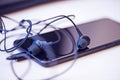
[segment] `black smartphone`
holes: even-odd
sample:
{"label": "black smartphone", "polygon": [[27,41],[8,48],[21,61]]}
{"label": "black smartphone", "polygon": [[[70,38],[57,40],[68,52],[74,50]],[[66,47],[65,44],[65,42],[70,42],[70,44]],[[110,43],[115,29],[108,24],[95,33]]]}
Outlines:
{"label": "black smartphone", "polygon": [[[79,50],[77,54],[78,54],[78,57],[80,57],[90,54],[94,53],[101,50],[115,46],[120,44],[120,23],[117,22],[110,19],[104,18],[105,19],[101,19],[97,20],[82,24],[78,25],[77,25],[81,32],[85,35],[89,36],[91,40],[90,44],[87,48],[83,50]],[[59,30],[61,34],[60,33],[61,37],[61,41],[52,46],[53,49],[55,53],[56,58],[52,60],[54,61],[50,61],[45,57],[44,53],[39,53],[41,54],[35,55],[35,56],[31,54],[33,56],[32,59],[43,66],[48,67],[56,65],[70,60],[74,59],[74,54],[72,53],[73,51],[73,45],[72,45],[70,37],[65,33],[65,31],[69,32],[72,37],[75,41],[76,43],[78,39],[78,34],[73,26],[70,27],[62,29]],[[42,34],[40,35],[43,37],[48,41],[56,41],[58,39],[56,34],[55,31],[51,31],[53,32],[50,32]],[[20,48],[22,50],[23,50],[27,51],[28,47],[32,44],[33,40],[30,38],[28,38],[25,42]],[[15,42],[18,42],[22,40],[21,38],[20,40],[16,40]],[[37,36],[32,36],[35,37]],[[16,46],[16,43],[15,44]]]}

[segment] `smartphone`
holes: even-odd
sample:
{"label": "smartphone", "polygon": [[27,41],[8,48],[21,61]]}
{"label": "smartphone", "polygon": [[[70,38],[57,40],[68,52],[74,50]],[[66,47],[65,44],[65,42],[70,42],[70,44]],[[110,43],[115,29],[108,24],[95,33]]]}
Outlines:
{"label": "smartphone", "polygon": [[[120,44],[120,23],[117,22],[110,19],[105,18],[97,20],[82,24],[78,25],[77,26],[83,34],[84,35],[86,35],[90,37],[91,41],[87,48],[83,50],[79,50],[77,54],[78,54],[78,58],[86,55],[94,53],[98,51],[112,47]],[[52,45],[52,50],[53,48],[56,57],[52,60],[54,61],[50,61],[45,57],[44,53],[39,53],[41,54],[35,55],[35,56],[31,54],[33,56],[32,59],[41,65],[45,67],[48,67],[56,65],[74,59],[73,49],[73,45],[70,38],[65,31],[69,32],[73,39],[77,42],[79,36],[78,35],[78,34],[73,26],[70,27],[58,30],[60,31],[61,39],[62,40],[54,45]],[[43,37],[48,41],[56,41],[58,39],[56,34],[55,31],[51,31],[53,32],[50,32],[42,34],[40,35]],[[20,48],[20,50],[25,51],[23,50],[27,51],[27,48],[32,44],[33,40],[31,40],[31,37],[29,37]],[[15,42],[18,42],[22,40],[21,38],[20,40],[16,40]],[[17,43],[13,44],[16,45],[16,44]],[[35,37],[37,36],[32,36]]]}

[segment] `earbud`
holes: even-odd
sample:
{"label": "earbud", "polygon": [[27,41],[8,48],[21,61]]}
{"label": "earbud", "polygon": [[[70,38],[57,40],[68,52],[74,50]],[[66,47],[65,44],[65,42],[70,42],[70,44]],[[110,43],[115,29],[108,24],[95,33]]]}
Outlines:
{"label": "earbud", "polygon": [[38,40],[34,41],[33,42],[28,49],[29,52],[34,55],[39,54],[41,51],[41,44],[38,43]]}
{"label": "earbud", "polygon": [[85,49],[90,43],[90,38],[87,36],[82,36],[78,39],[77,44],[78,48],[81,49]]}
{"label": "earbud", "polygon": [[74,26],[76,30],[77,34],[78,32],[79,38],[77,42],[77,46],[79,49],[83,49],[87,48],[87,47],[90,43],[90,38],[88,36],[84,36],[75,23],[67,16],[66,16],[62,15],[69,20]]}
{"label": "earbud", "polygon": [[34,55],[36,55],[40,53],[42,48],[43,50],[45,46],[49,46],[52,45],[52,42],[43,41],[37,40],[36,40],[34,41],[33,42],[31,45],[28,49],[28,51],[32,53]]}
{"label": "earbud", "polygon": [[44,55],[47,59],[51,60],[55,58],[55,54],[53,49],[52,48],[52,44],[53,46],[54,42],[47,42],[42,36],[38,35],[38,36],[33,37],[33,41],[31,45],[28,47],[28,51],[32,54],[35,55],[41,55],[41,53],[43,57]]}

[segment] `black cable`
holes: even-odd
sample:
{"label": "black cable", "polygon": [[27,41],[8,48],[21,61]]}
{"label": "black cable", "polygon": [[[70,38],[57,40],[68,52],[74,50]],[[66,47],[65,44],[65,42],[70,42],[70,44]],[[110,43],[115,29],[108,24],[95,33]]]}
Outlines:
{"label": "black cable", "polygon": [[[2,21],[4,29],[5,29],[4,32],[5,32],[4,37],[4,50],[0,50],[3,51],[9,52],[8,53],[13,51],[20,47],[25,41],[28,37],[29,35],[30,33],[31,35],[30,31],[31,33],[32,24],[30,20],[22,20],[19,24],[20,24],[20,27],[21,25],[24,29],[24,26],[22,24],[26,21],[29,23],[29,26],[26,30],[27,34],[25,38],[23,39],[25,40],[23,40],[15,46],[11,48],[7,49],[6,48],[6,33],[8,32],[5,27],[4,22]],[[40,30],[40,32],[43,30],[52,23],[56,21],[64,18],[65,17],[67,16],[61,15],[60,16],[52,17],[54,18],[49,18],[45,20],[42,20],[42,22],[52,19],[57,18],[58,18],[58,19],[56,19],[47,24],[46,25],[43,29]],[[2,16],[9,19],[17,23],[18,22],[13,19],[5,16],[4,16]],[[69,18],[71,16],[75,17],[73,16],[75,15],[70,15],[66,17]],[[15,28],[12,29],[8,31],[16,30],[15,29]],[[62,17],[60,18],[57,17]],[[39,23],[41,22],[40,20]],[[54,43],[56,43],[55,41]],[[71,21],[72,23],[72,20]],[[38,23],[38,22],[37,21],[37,23]],[[74,22],[73,23],[74,25]]]}
{"label": "black cable", "polygon": [[[22,24],[22,21],[20,22],[17,21],[11,18],[3,15],[3,16],[0,17],[6,18],[18,24],[21,25],[21,26],[17,26],[9,30],[4,30],[2,29],[2,31],[11,32],[11,31],[14,31],[18,29],[23,29],[23,28],[26,28],[25,26],[22,26],[23,24]],[[36,22],[31,25],[35,25],[41,23],[41,22],[45,22],[56,18],[59,18],[60,17],[61,19],[64,18],[63,15],[55,16],[56,17],[49,18],[44,20],[40,20],[40,21]],[[76,17],[74,15],[68,15],[67,17]],[[62,18],[61,17],[62,17]]]}
{"label": "black cable", "polygon": [[0,17],[3,17],[12,21],[16,23],[20,23],[19,22],[9,17],[3,15]]}
{"label": "black cable", "polygon": [[[27,29],[26,30],[27,33],[24,39],[15,46],[8,49],[6,47],[6,28],[3,21],[2,21],[5,32],[4,33],[4,50],[1,50],[0,48],[0,51],[6,51],[7,53],[12,52],[20,47],[25,41],[29,36],[31,33],[30,33],[32,29],[32,22],[29,20],[24,20],[23,24],[25,21],[29,23],[29,25]],[[22,24],[22,26],[23,26],[23,25]]]}
{"label": "black cable", "polygon": [[[28,73],[31,66],[31,59],[30,61],[31,58],[26,54],[25,53],[26,52],[23,52],[20,54],[24,53],[24,59],[25,57],[29,62],[27,70],[21,75],[26,76],[24,75]],[[11,65],[11,69],[13,73],[18,80],[23,80],[22,77],[20,77],[17,75],[13,65],[14,63],[13,64],[14,60],[11,60],[10,65]],[[19,53],[18,52],[18,54],[19,54]]]}
{"label": "black cable", "polygon": [[[3,40],[4,41],[4,50],[0,49],[0,51],[6,51],[6,52],[11,52],[17,49],[17,48],[19,48],[19,46],[21,46],[28,37],[28,36],[25,37],[25,40],[23,40],[19,43],[13,47],[8,49],[6,49],[6,34],[7,32],[5,32],[5,38]],[[54,44],[58,43],[60,41],[61,37],[60,37],[60,34],[58,33],[58,31],[55,30],[55,32],[57,34],[58,38],[56,41],[52,42]],[[31,30],[29,30],[30,28],[28,28],[26,30],[27,33],[29,33],[27,35],[30,34],[30,32]],[[55,27],[51,27],[55,29]],[[6,31],[6,28],[5,28],[5,31]],[[8,50],[10,50],[8,51]],[[37,34],[37,33],[36,33]],[[19,45],[20,44],[20,45]],[[15,48],[15,49],[14,48]],[[13,50],[12,49],[13,49]],[[12,50],[12,51],[11,51]]]}
{"label": "black cable", "polygon": [[[18,45],[8,49],[6,49],[6,40],[7,36],[6,35],[7,32],[4,24],[4,30],[3,30],[5,34],[4,35],[4,49],[6,50],[0,50],[2,51],[11,52],[15,50],[21,46],[23,42],[28,38],[29,34],[32,34],[30,33],[32,29],[32,25],[35,25],[40,23],[41,21],[36,22],[38,23],[31,24],[33,23],[29,20],[26,21],[30,24],[26,30],[27,34],[24,41],[20,43],[18,44],[16,44]],[[65,32],[69,37],[71,40],[74,47],[73,46],[74,50],[73,49],[74,57],[74,61],[69,68],[68,68],[62,72],[49,78],[45,79],[42,80],[45,80],[52,79],[56,77],[61,75],[66,72],[73,66],[76,61],[77,57],[77,50],[75,49],[77,49],[75,41],[74,41],[72,37],[71,39],[71,35],[69,33]],[[76,27],[76,31],[78,29],[74,22],[68,17],[70,16],[74,16],[72,15],[67,16],[62,15],[54,17],[53,18],[49,18],[45,20],[43,20],[43,22],[49,20],[56,18],[58,18],[54,20],[45,25],[44,28],[41,29],[39,33],[52,24],[52,23],[62,19],[66,18],[73,23],[74,27]],[[13,71],[15,76],[20,80],[23,80],[19,77],[18,77],[15,71]],[[60,40],[58,39],[59,40],[54,43],[56,43]],[[14,69],[12,66],[12,71]],[[26,53],[31,54],[29,52]],[[23,24],[22,26],[24,27]]]}
{"label": "black cable", "polygon": [[[41,30],[39,31],[39,33],[41,32],[48,26],[52,23],[65,18],[68,19],[73,25],[74,26],[79,36],[80,37],[82,34],[81,31],[78,29],[77,25],[73,21],[71,18],[68,17],[71,16],[75,17],[74,15],[68,15],[68,16],[65,16],[65,15],[59,15],[59,16],[55,16],[55,17],[47,19],[47,20],[54,19],[53,21],[50,22],[50,23],[46,24],[46,26],[44,26],[44,28],[41,29]],[[34,24],[39,24],[40,21]],[[57,19],[54,19],[54,18],[57,18]],[[43,20],[43,21],[46,21],[46,20]],[[59,18],[59,17],[61,17]],[[58,17],[58,18],[57,17]]]}
{"label": "black cable", "polygon": [[[58,37],[58,41],[57,39],[53,44],[55,44],[59,42],[61,38],[60,34],[56,28],[52,26],[51,27],[55,29],[55,32]],[[14,74],[18,80],[22,80],[16,73],[14,67],[13,66],[13,62],[11,60],[11,68]],[[4,37],[4,39],[0,41],[0,45],[5,39]],[[6,39],[11,37],[13,36],[8,36],[10,37],[6,37]],[[18,54],[19,54],[19,53],[18,52]],[[13,55],[14,55],[14,54],[13,53]],[[16,56],[16,58],[17,58],[17,57]],[[28,58],[28,60],[29,60],[29,59]]]}
{"label": "black cable", "polygon": [[[63,71],[53,76],[43,79],[38,79],[41,80],[50,80],[64,74],[65,73],[72,68],[76,61],[78,56],[77,49],[75,42],[75,41],[70,33],[66,30],[64,32],[70,39],[72,43],[73,47],[73,52],[72,51],[71,55],[74,55],[73,59],[75,60],[71,63],[73,64],[69,64],[71,65]],[[40,62],[41,62],[41,61],[29,52],[27,52],[29,51],[25,52],[33,58]],[[51,62],[55,60],[53,58],[53,60]],[[23,80],[23,79],[22,78],[22,80]],[[72,53],[73,53],[73,54],[72,54]]]}
{"label": "black cable", "polygon": [[[31,66],[31,60],[30,60],[31,58],[27,54],[25,54],[25,52],[20,53],[23,55],[22,57],[26,58],[29,61],[28,67],[22,75],[24,77],[28,73]],[[10,65],[11,65],[11,69],[13,73],[14,74],[18,80],[23,80],[16,73],[13,65],[14,63],[13,62],[14,62],[14,60],[11,60]],[[16,34],[16,35],[7,36],[6,39],[13,37],[13,36],[19,36]],[[0,44],[5,40],[3,39],[0,41]],[[11,56],[16,54],[12,54],[12,53],[10,54]],[[17,56],[19,56],[18,54]],[[16,57],[16,59],[18,58]],[[10,57],[7,57],[10,58]],[[22,35],[22,34],[21,34]],[[18,53],[19,54],[19,53]],[[24,53],[24,54],[23,54]],[[21,55],[20,55],[21,56]],[[14,57],[15,58],[15,57]]]}
{"label": "black cable", "polygon": [[[22,26],[22,21],[20,22],[17,21],[9,17],[2,15],[4,16],[0,16],[2,17],[12,21],[18,24],[19,24],[19,25],[9,30],[4,29],[6,30],[2,29],[2,31],[6,31],[6,33],[9,32],[14,31],[18,29],[22,29],[26,27],[24,26]],[[5,23],[3,21],[2,19],[2,23]],[[5,26],[4,24],[3,26]],[[19,26],[20,24],[21,26]]]}
{"label": "black cable", "polygon": [[[54,19],[58,18],[57,19],[60,17],[60,18],[64,16],[63,15],[59,15],[54,17],[53,17],[43,20],[41,20],[35,23],[32,24],[34,25],[39,24],[39,23],[48,21]],[[69,17],[76,17],[73,15],[66,15]]]}
{"label": "black cable", "polygon": [[[74,53],[70,55],[74,55],[74,60],[70,66],[68,68],[61,72],[55,75],[48,78],[42,79],[39,80],[50,80],[59,76],[65,73],[70,69],[72,68],[76,61],[78,56],[77,51],[77,49],[75,41],[70,33],[66,30],[66,31],[63,32],[70,38],[70,39],[72,43],[73,47],[73,52],[71,53]],[[39,61],[41,61],[29,52],[27,50],[26,54],[30,55],[31,57]],[[22,79],[20,78],[21,80],[24,80]],[[52,61],[54,61],[53,59]],[[16,75],[17,75],[17,74],[16,73]],[[19,79],[19,78],[18,78],[18,79]]]}
{"label": "black cable", "polygon": [[[22,24],[26,21],[31,25],[26,29],[27,34],[25,38],[24,37],[25,40],[24,40],[16,46],[13,47],[9,49],[6,49],[5,45],[4,48],[6,50],[2,50],[0,51],[5,51],[9,53],[10,52],[14,51],[15,50],[20,46],[23,45],[21,44],[25,42],[26,38],[28,38],[28,37],[31,33],[30,34],[31,30],[31,27],[32,29],[31,24],[34,25],[41,23],[39,22],[43,22],[56,18],[57,18],[59,19],[54,20],[47,24],[46,25],[43,29],[41,29],[39,33],[43,30],[48,26],[50,26],[48,25],[58,20],[62,19],[66,17],[68,18],[72,16],[72,17],[76,17],[74,15],[70,15],[66,16],[62,15],[58,15],[60,16],[57,16],[43,20],[37,22],[33,24],[29,21],[31,20],[22,20],[21,22],[17,22],[17,21],[11,18],[6,16],[1,16],[8,19],[17,23],[19,23],[20,28],[22,28],[20,27],[24,28],[26,27]],[[4,43],[6,46],[6,33],[9,32],[19,29],[18,27],[16,27],[10,30],[6,30],[3,20],[2,22],[5,30],[2,31],[6,32],[3,34],[5,35],[4,39],[5,37],[4,41],[5,39]],[[60,17],[61,18],[59,18],[59,17]],[[74,22],[73,23],[74,25]]]}
{"label": "black cable", "polygon": [[[4,39],[5,37],[4,42],[4,50],[1,50],[0,48],[0,51],[6,51],[8,53],[13,51],[20,47],[25,41],[28,37],[28,36],[33,34],[30,33],[32,29],[32,25],[38,24],[38,23],[46,21],[52,19],[59,17],[60,17],[62,16],[58,16],[51,18],[49,18],[45,20],[39,21],[37,23],[33,24],[32,23],[30,20],[22,20],[21,22],[17,22],[17,21],[11,18],[6,16],[1,16],[8,19],[17,23],[19,23],[19,26],[11,29],[12,30],[6,30],[5,24],[4,23],[2,19],[2,23],[4,28],[2,31],[4,31]],[[8,49],[6,47],[6,36],[7,32],[16,31],[14,30],[20,29],[18,28],[20,25],[20,28],[26,28],[25,27],[23,24],[25,21],[29,23],[29,25],[27,29],[26,30],[27,33],[24,39],[25,40],[23,40],[15,46]],[[49,26],[50,25],[46,25],[45,27]],[[60,40],[57,41],[53,43],[56,43]],[[68,16],[72,16],[74,15],[70,15]],[[43,29],[42,28],[42,30],[43,30]]]}
{"label": "black cable", "polygon": [[[11,62],[11,69],[12,69],[12,71],[18,80],[24,80],[18,76],[17,73],[15,72],[14,66],[13,66],[13,61],[14,59],[17,59],[18,57],[21,57],[21,55],[17,55],[16,53],[14,58],[12,58],[13,56],[7,57],[12,60]],[[50,25],[50,27],[54,28],[55,29],[55,32],[57,34],[58,37],[58,40],[54,42],[53,44],[58,43],[60,40],[61,39],[60,33],[58,33],[58,30],[55,27]],[[24,54],[21,53],[18,53],[18,54],[22,54],[23,58],[25,54],[25,58],[27,58],[27,56],[30,56],[37,59],[37,60],[40,60],[36,58],[35,56],[32,55],[31,53],[28,52],[23,52]],[[30,58],[30,57],[28,57],[28,58]],[[30,59],[27,59],[30,60]],[[57,31],[56,30],[57,30]],[[29,54],[28,53],[29,53]],[[13,59],[13,60],[12,59]]]}

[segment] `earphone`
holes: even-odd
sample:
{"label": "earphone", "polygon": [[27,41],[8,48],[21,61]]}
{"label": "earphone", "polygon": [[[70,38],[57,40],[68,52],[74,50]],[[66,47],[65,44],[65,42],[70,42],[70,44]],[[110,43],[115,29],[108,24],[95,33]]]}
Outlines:
{"label": "earphone", "polygon": [[[84,49],[87,48],[87,47],[90,44],[90,38],[89,37],[82,34],[82,32],[79,29],[76,24],[73,21],[71,18],[69,18],[69,16],[73,16],[73,17],[76,17],[74,15],[69,15],[69,16],[61,15],[51,18],[50,19],[54,19],[54,18],[57,18],[57,19],[56,19],[50,22],[49,24],[47,24],[47,26],[45,26],[42,30],[39,31],[41,32],[42,30],[45,29],[46,27],[49,26],[50,24],[64,18],[68,19],[73,24],[73,27],[75,27],[75,29],[78,34],[79,37],[78,40],[76,44],[77,44],[78,49]],[[57,17],[58,17],[58,18]],[[48,20],[49,20],[49,19]]]}
{"label": "earphone", "polygon": [[[40,32],[52,23],[64,18],[68,19],[73,25],[74,28],[75,26],[75,29],[79,36],[78,40],[76,44],[77,44],[78,49],[83,49],[87,48],[87,47],[90,43],[90,38],[87,36],[83,35],[81,31],[79,30],[77,26],[73,21],[70,17],[69,19],[70,16],[76,17],[73,15],[67,15],[69,16],[61,15],[58,16],[56,16],[52,18],[47,19],[45,20],[50,20],[51,19],[58,18],[52,21],[48,24],[41,30],[40,31]],[[40,22],[35,23],[38,24]]]}
{"label": "earphone", "polygon": [[[43,20],[43,22],[48,20],[52,20],[51,22],[47,23],[45,27],[38,32],[40,33],[42,30],[44,30],[47,26],[51,25],[52,23],[57,21],[61,19],[63,19],[65,18],[68,19],[73,24],[73,27],[75,27],[76,32],[78,33],[79,37],[78,40],[76,44],[78,48],[78,49],[85,49],[90,44],[90,38],[88,36],[85,36],[82,34],[81,31],[78,29],[77,25],[71,20],[71,18],[69,18],[69,16],[73,16],[74,17],[74,15],[65,16],[65,15],[59,15],[59,16],[56,16],[52,18],[49,18],[49,19]],[[31,21],[30,20],[23,20],[19,23],[20,24],[20,26],[23,26],[24,27],[22,24],[22,23],[27,22],[30,23],[30,28],[27,28],[27,30],[26,29],[27,33],[29,32],[30,35],[30,31],[31,31],[32,27],[31,27],[32,25],[31,25]],[[39,49],[40,50],[40,47],[42,48],[40,43],[40,45],[36,43],[37,41],[34,40],[34,43],[31,45],[31,47],[36,45],[36,46],[40,46]],[[42,40],[42,45],[46,45],[46,44],[53,44],[54,43],[55,44],[56,42],[51,42],[51,43],[48,43],[48,42],[44,41],[44,44]],[[1,27],[0,27],[1,28],[1,33],[3,29],[3,27],[2,27],[2,20],[0,21]],[[42,22],[42,21],[39,21],[33,24],[39,24],[40,22]],[[36,48],[33,48],[29,50],[36,49]],[[12,51],[18,48],[13,49]],[[28,36],[26,37],[27,38]],[[24,42],[25,40],[23,41]],[[55,18],[56,18],[56,19]],[[53,20],[52,19],[53,19]],[[34,50],[33,50],[34,51]],[[36,51],[36,50],[35,51]]]}
{"label": "earphone", "polygon": [[79,37],[77,43],[78,50],[79,49],[83,49],[87,48],[87,47],[90,43],[90,38],[88,36],[84,36],[78,28],[77,25],[73,22],[74,21],[69,18],[69,17],[62,15],[69,20],[70,22],[71,20],[71,22],[74,26],[76,30],[77,34],[78,32]]}
{"label": "earphone", "polygon": [[[56,56],[53,54],[55,54],[53,49],[52,49],[51,45],[53,45],[59,42],[61,40],[58,40],[54,42],[50,41],[51,42],[47,42],[41,35],[38,37],[33,37],[32,39],[33,41],[31,45],[27,48],[29,53],[35,56],[42,53],[43,51],[45,53],[46,57],[50,60],[54,59]],[[79,49],[83,49],[87,48],[87,47],[90,43],[90,38],[88,36],[84,36],[76,25],[69,17],[70,16],[61,15],[59,16],[57,16],[53,18],[53,19],[54,19],[54,20],[49,23],[47,23],[47,24],[43,29],[43,30],[50,25],[52,25],[50,24],[58,20],[65,18],[72,22],[75,28],[77,33],[78,33],[79,37],[77,43],[76,44],[78,48]],[[17,56],[14,57],[19,58],[21,55],[23,57],[28,55],[24,55],[25,53],[21,54],[20,53],[19,57],[15,57]],[[29,27],[28,30],[29,34],[30,32],[29,31]],[[74,60],[78,57],[76,56],[75,58]],[[26,21],[25,19],[23,22]],[[36,25],[38,23],[37,21]],[[40,33],[42,31],[41,29]],[[58,19],[55,19],[54,18],[56,18]],[[15,59],[10,59],[13,60]],[[63,72],[62,75],[64,72],[63,70]],[[15,55],[11,55],[13,56]],[[61,75],[60,73],[59,75]],[[76,55],[76,52],[75,54]]]}
{"label": "earphone", "polygon": [[[64,15],[59,15],[61,16],[57,16],[54,18],[59,17],[61,17],[59,18],[54,20],[47,24],[48,25],[43,28],[44,29],[52,23],[56,21],[61,19],[61,18],[65,18],[72,22],[72,23],[74,26],[79,36],[77,43],[76,42],[78,49],[82,50],[80,49],[86,49],[87,47],[90,43],[90,38],[88,36],[84,36],[81,32],[76,25],[69,17]],[[34,53],[39,53],[35,51],[41,50],[40,48],[47,50],[47,49],[42,47],[42,45],[44,45],[49,46],[53,44],[53,42],[39,41],[34,40],[34,43],[31,45],[30,50],[36,52]],[[40,33],[42,31],[41,29]],[[36,48],[32,48],[35,47],[36,46]],[[39,49],[38,47],[39,45]],[[49,52],[51,51],[47,51]],[[38,49],[39,50],[37,50],[37,49]],[[50,54],[51,53],[49,53],[49,54]],[[54,59],[54,58],[53,57],[53,59]]]}
{"label": "earphone", "polygon": [[54,51],[51,46],[52,44],[53,46],[54,42],[47,42],[41,35],[37,35],[33,37],[32,38],[33,42],[32,42],[31,46],[28,47],[28,51],[35,56],[39,54],[40,54],[49,60],[55,59],[55,55]]}

